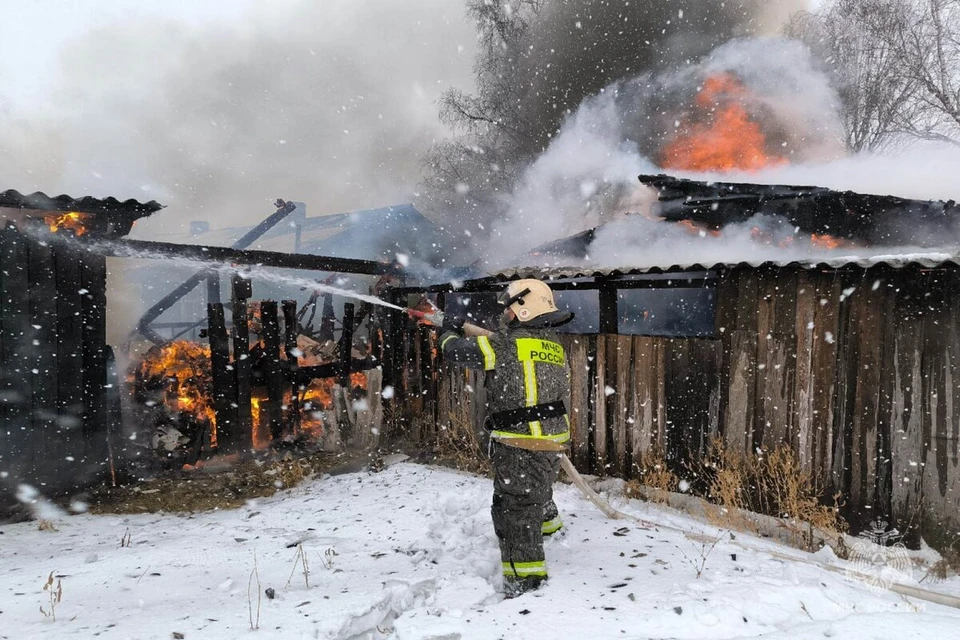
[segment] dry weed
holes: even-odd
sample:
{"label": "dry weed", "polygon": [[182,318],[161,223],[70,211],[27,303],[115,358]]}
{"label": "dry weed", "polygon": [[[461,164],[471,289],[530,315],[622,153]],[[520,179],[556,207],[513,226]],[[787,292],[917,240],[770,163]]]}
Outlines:
{"label": "dry weed", "polygon": [[[824,543],[819,533],[842,534],[848,527],[839,514],[835,495],[833,506],[824,504],[810,474],[802,468],[795,453],[786,446],[748,456],[726,448],[722,440],[716,439],[711,443],[706,456],[694,463],[686,470],[696,481],[690,485],[690,492],[714,504],[717,508],[706,510],[706,516],[711,523],[722,528],[756,532],[758,527],[750,512],[779,518],[797,545],[813,551]],[[654,489],[655,502],[667,502],[666,492],[676,491],[679,478],[668,466],[660,452],[645,456],[638,470],[638,479],[627,483],[627,496],[641,497],[640,484]]]}
{"label": "dry weed", "polygon": [[[801,467],[796,455],[790,448],[784,446],[758,455],[754,477],[757,499],[760,504],[759,512],[788,521],[792,533],[807,549],[814,549],[822,542],[816,538],[816,530],[840,534],[846,531],[847,526],[839,514],[837,506],[829,506],[821,503],[821,493],[816,489],[810,474]],[[838,496],[834,496],[835,503]]]}
{"label": "dry weed", "polygon": [[50,531],[54,532],[59,531],[54,522],[48,519],[40,518],[38,521],[38,530],[43,531]]}
{"label": "dry weed", "polygon": [[490,472],[490,465],[486,457],[486,453],[474,427],[472,418],[466,406],[458,405],[457,410],[449,415],[449,424],[445,427],[441,425],[437,439],[437,454],[441,459],[450,461],[453,466],[460,470],[486,474]]}
{"label": "dry weed", "polygon": [[929,579],[932,582],[941,582],[947,579],[953,575],[960,575],[960,550],[954,547],[946,548],[941,554],[941,557],[927,572],[921,580],[921,582]]}
{"label": "dry weed", "polygon": [[641,497],[640,486],[645,486],[653,490],[651,501],[661,503],[668,503],[670,493],[675,491],[679,485],[679,479],[668,467],[662,451],[653,450],[643,455],[637,469],[637,478],[626,483],[625,492],[628,497]]}

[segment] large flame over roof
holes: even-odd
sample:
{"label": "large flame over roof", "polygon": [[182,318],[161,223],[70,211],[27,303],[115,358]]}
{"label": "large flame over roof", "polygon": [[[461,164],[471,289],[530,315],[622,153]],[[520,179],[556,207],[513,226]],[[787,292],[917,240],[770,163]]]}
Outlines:
{"label": "large flame over roof", "polygon": [[747,107],[752,97],[749,91],[732,73],[721,73],[706,78],[690,110],[678,119],[677,133],[660,151],[660,165],[665,168],[696,171],[726,171],[737,170],[756,171],[766,167],[786,162],[785,158],[769,152],[766,138],[760,124],[751,115]]}

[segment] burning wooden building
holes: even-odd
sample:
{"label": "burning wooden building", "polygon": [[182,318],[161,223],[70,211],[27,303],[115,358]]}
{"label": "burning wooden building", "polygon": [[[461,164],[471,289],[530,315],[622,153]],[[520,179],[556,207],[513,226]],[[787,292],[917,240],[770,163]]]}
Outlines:
{"label": "burning wooden building", "polygon": [[[329,296],[314,295],[300,311],[295,301],[252,300],[253,286],[246,269],[384,276],[395,272],[392,263],[248,249],[251,243],[298,207],[279,200],[276,211],[229,247],[141,241],[124,238],[136,220],[160,210],[159,204],[6,193],[0,195],[4,225],[0,242],[0,481],[7,502],[21,483],[33,486],[46,495],[58,495],[132,469],[145,461],[155,471],[172,463],[192,465],[215,454],[246,455],[274,444],[275,449],[303,435],[318,441],[331,429],[321,424],[320,411],[330,411],[330,423],[360,425],[354,439],[365,443],[379,418],[378,365],[383,346],[369,344],[360,352],[353,341],[360,324],[371,319],[369,307],[346,304],[341,317],[333,317]],[[118,370],[106,339],[107,265],[108,256],[192,264],[197,271],[171,291],[132,326],[154,344],[143,357],[133,355],[128,377]],[[207,305],[194,323],[205,327],[205,342],[174,341],[161,336],[152,324],[160,314],[200,284],[206,285]],[[307,281],[301,276],[290,280],[289,288],[297,293]],[[226,303],[220,298],[223,275],[230,284]],[[331,277],[316,280],[317,291],[329,285]],[[368,376],[375,380],[373,398],[368,398]]]}
{"label": "burning wooden building", "polygon": [[[562,255],[582,266],[512,268],[466,282],[455,290],[447,285],[396,292],[435,295],[439,305],[470,306],[481,320],[496,292],[514,278],[544,278],[557,292],[558,304],[581,314],[578,323],[565,329],[564,345],[574,374],[570,406],[573,461],[582,471],[636,478],[647,455],[658,451],[678,473],[690,473],[716,438],[743,456],[787,445],[826,496],[837,495],[854,533],[880,519],[912,540],[953,541],[960,525],[960,258],[955,252],[845,255],[841,252],[805,259],[735,261],[596,269],[580,261],[596,233],[589,232],[548,247],[552,262],[562,264]],[[794,218],[789,225],[809,234],[832,232],[843,241],[866,244],[885,221],[903,223],[895,217],[920,211],[923,226],[957,228],[953,203],[925,203],[808,188],[709,185],[659,177],[662,217],[724,231],[719,207],[739,220],[765,210],[764,199]],[[393,427],[429,441],[458,420],[479,424],[484,412],[482,374],[463,375],[440,362],[427,334],[407,340],[407,355],[417,365],[391,372],[408,399],[440,426],[435,428],[409,414]]]}
{"label": "burning wooden building", "polygon": [[136,220],[151,215],[162,207],[155,202],[62,196],[50,197],[42,193],[24,195],[12,190],[0,194],[0,401],[0,487],[13,488],[21,482],[46,491],[61,491],[107,473],[110,450],[109,438],[117,418],[117,387],[111,351],[106,341],[106,258],[89,250],[90,243],[126,236]]}

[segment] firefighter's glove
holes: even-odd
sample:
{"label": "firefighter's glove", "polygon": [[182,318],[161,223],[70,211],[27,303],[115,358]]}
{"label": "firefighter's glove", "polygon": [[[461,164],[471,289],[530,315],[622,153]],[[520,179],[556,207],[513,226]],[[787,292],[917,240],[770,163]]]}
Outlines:
{"label": "firefighter's glove", "polygon": [[463,328],[465,321],[460,317],[444,314],[441,329],[443,333],[453,332],[460,336],[464,334]]}

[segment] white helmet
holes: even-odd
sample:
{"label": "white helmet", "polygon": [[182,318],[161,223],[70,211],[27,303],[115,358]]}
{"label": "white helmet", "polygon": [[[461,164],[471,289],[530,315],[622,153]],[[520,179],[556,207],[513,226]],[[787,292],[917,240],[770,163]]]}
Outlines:
{"label": "white helmet", "polygon": [[498,297],[498,302],[511,309],[522,324],[549,313],[558,312],[554,299],[553,292],[547,284],[537,279],[525,279],[512,282]]}

